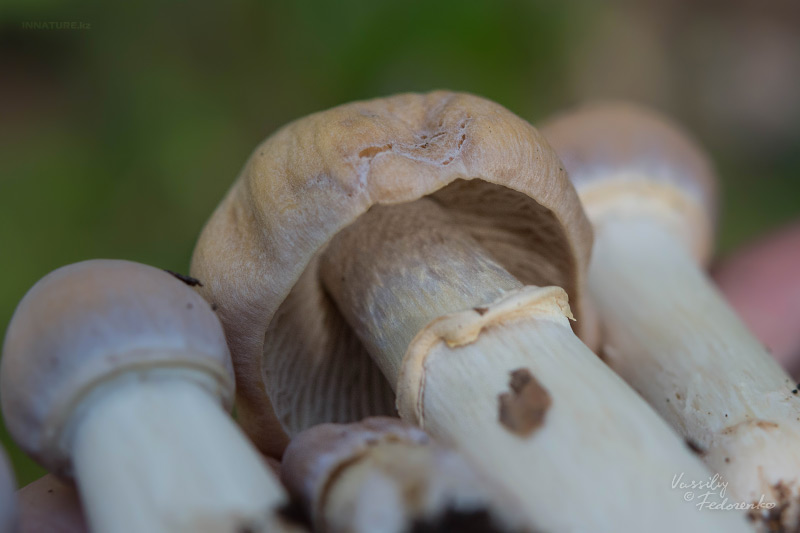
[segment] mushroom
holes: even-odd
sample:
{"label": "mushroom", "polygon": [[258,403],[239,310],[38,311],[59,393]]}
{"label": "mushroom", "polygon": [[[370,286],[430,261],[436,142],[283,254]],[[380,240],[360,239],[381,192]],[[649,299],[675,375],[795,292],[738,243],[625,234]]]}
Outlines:
{"label": "mushroom", "polygon": [[[425,95],[410,94],[345,105],[289,124],[257,148],[240,177],[204,229],[193,256],[192,273],[204,280],[203,295],[219,309],[236,365],[241,421],[262,450],[279,454],[284,443],[268,437],[280,426],[291,435],[318,422],[351,420],[388,411],[396,388],[400,416],[459,448],[500,485],[523,500],[527,520],[547,530],[633,531],[714,528],[725,522],[731,531],[744,529],[740,514],[698,513],[668,484],[677,470],[702,478],[707,472],[652,410],[577,339],[570,328],[568,294],[578,316],[579,289],[591,242],[590,226],[557,158],[534,128],[497,104],[469,95],[438,92]],[[582,512],[565,512],[564,497]],[[378,379],[370,355],[389,381]]]}
{"label": "mushroom", "polygon": [[196,292],[162,270],[126,261],[94,260],[63,267],[42,278],[22,299],[8,327],[0,370],[3,415],[13,437],[27,453],[52,472],[76,479],[91,530],[106,532],[253,531],[285,531],[274,511],[286,498],[278,482],[223,408],[229,406],[234,392],[232,370],[222,328],[210,307]]}
{"label": "mushroom", "polygon": [[[194,252],[190,273],[204,282],[198,289],[215,308],[225,330],[236,371],[238,420],[264,454],[279,457],[292,435],[323,422],[354,422],[369,416],[396,414],[393,384],[388,383],[328,295],[319,278],[319,253],[341,228],[346,227],[375,204],[410,202],[432,193],[471,228],[473,238],[492,253],[502,258],[510,272],[524,283],[563,287],[572,299],[572,312],[580,318],[578,291],[589,254],[591,230],[555,155],[541,144],[538,134],[526,123],[498,105],[470,95],[438,92],[422,95],[410,94],[345,105],[312,115],[282,128],[256,149],[235,184],[205,226]],[[500,220],[494,214],[500,209],[507,214]],[[536,224],[549,231],[534,230]]]}
{"label": "mushroom", "polygon": [[50,473],[18,490],[18,495],[20,511],[20,525],[18,533],[85,533],[89,531],[85,516],[82,510],[78,493],[73,484],[59,479]]}
{"label": "mushroom", "polygon": [[351,424],[321,424],[298,434],[290,443],[284,455],[281,478],[292,495],[301,503],[311,517],[316,530],[331,533],[371,533],[375,531],[402,533],[409,531],[459,531],[467,529],[489,532],[523,531],[517,511],[505,499],[498,496],[501,492],[479,473],[458,453],[433,441],[421,430],[394,418],[377,417]]}
{"label": "mushroom", "polygon": [[284,455],[281,478],[291,494],[301,503],[312,518],[316,530],[332,533],[381,531],[401,533],[418,529],[437,531],[442,529],[459,530],[469,524],[482,531],[522,531],[518,511],[497,496],[497,488],[475,470],[461,454],[432,440],[426,433],[395,418],[373,417],[351,424],[321,424],[298,434],[289,444]]}
{"label": "mushroom", "polygon": [[16,531],[18,517],[16,492],[16,481],[10,464],[4,450],[0,446],[0,531],[5,532],[12,532]]}
{"label": "mushroom", "polygon": [[770,502],[778,505],[772,510],[760,506],[753,515],[771,522],[779,511],[785,528],[795,530],[800,496],[800,399],[796,385],[740,321],[701,269],[711,252],[716,198],[716,181],[704,151],[678,127],[657,113],[627,104],[594,104],[557,116],[541,129],[562,160],[595,227],[595,248],[589,272],[588,291],[601,318],[605,338],[602,353],[607,363],[648,400],[703,456],[708,465],[729,483],[732,496],[749,503]]}

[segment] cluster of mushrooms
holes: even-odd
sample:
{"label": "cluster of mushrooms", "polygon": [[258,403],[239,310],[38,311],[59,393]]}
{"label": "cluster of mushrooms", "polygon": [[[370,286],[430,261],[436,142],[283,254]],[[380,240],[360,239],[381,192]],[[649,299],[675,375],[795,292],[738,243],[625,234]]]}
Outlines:
{"label": "cluster of mushrooms", "polygon": [[17,444],[53,474],[15,494],[6,463],[0,486],[0,530],[13,533],[18,516],[37,515],[41,531],[146,532],[605,532],[792,532],[800,530],[800,400],[796,385],[745,327],[702,272],[713,243],[715,179],[703,150],[673,123],[651,111],[626,104],[594,104],[558,115],[537,129],[494,102],[463,93],[404,94],[345,105],[290,123],[259,146],[199,236],[189,277],[122,260],[92,260],[60,268],[40,280],[21,301],[7,330],[0,372],[3,416]]}

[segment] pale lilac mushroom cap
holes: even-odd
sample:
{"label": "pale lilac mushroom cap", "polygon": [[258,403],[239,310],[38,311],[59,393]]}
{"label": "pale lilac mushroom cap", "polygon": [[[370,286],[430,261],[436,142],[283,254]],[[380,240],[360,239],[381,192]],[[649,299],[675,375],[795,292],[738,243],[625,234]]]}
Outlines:
{"label": "pale lilac mushroom cap", "polygon": [[399,419],[387,417],[370,417],[360,422],[348,424],[336,424],[330,423],[320,424],[300,433],[292,440],[284,453],[281,470],[281,479],[291,494],[307,505],[323,501],[321,495],[326,490],[330,479],[343,465],[362,455],[370,448],[381,442],[400,441],[412,444],[428,444],[431,438],[422,430],[403,422]]}
{"label": "pale lilac mushroom cap", "polygon": [[18,516],[16,490],[16,483],[12,468],[5,453],[0,446],[0,532],[12,532],[16,530]]}
{"label": "pale lilac mushroom cap", "polygon": [[214,377],[218,395],[227,408],[231,405],[234,392],[232,366],[221,325],[207,302],[186,284],[169,273],[153,267],[121,260],[91,260],[60,268],[44,277],[32,287],[19,304],[7,330],[0,367],[0,398],[7,428],[22,448],[45,467],[59,474],[68,475],[70,470],[68,445],[63,444],[63,432],[78,404],[98,386],[128,371],[144,371],[157,368],[198,369]]}

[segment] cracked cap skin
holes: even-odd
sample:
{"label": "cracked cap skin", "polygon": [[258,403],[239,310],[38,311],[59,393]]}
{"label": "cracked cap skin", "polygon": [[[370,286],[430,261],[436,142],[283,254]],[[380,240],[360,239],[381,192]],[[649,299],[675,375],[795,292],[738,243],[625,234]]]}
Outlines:
{"label": "cracked cap skin", "polygon": [[263,452],[279,457],[291,435],[320,422],[350,422],[370,415],[395,414],[393,391],[326,294],[318,275],[320,253],[331,239],[373,205],[411,202],[425,196],[433,198],[474,238],[523,284],[561,286],[569,295],[580,333],[580,289],[591,249],[592,230],[558,157],[535,128],[498,104],[469,94],[440,91],[426,94],[406,94],[348,104],[311,115],[283,127],[255,149],[238,178],[204,228],[194,252],[191,273],[205,284],[197,290],[216,307],[224,326],[236,369],[238,420]]}

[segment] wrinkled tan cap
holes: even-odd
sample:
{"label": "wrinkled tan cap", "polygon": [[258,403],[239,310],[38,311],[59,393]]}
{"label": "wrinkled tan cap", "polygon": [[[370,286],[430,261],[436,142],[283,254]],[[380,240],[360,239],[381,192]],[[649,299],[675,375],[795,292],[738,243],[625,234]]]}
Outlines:
{"label": "wrinkled tan cap", "polygon": [[205,283],[200,292],[218,308],[234,360],[237,378],[239,420],[264,453],[279,455],[286,444],[286,436],[321,422],[347,422],[373,415],[394,413],[394,398],[389,386],[323,290],[318,274],[318,254],[335,235],[373,205],[405,203],[431,195],[511,273],[526,284],[563,286],[569,295],[575,315],[580,316],[578,293],[591,248],[591,228],[556,155],[532,126],[497,104],[475,96],[445,92],[427,94],[408,94],[350,104],[312,115],[284,127],[257,148],[237,180],[202,232],[193,257],[192,274]]}
{"label": "wrinkled tan cap", "polygon": [[5,422],[13,437],[25,451],[50,470],[62,473],[68,470],[68,451],[61,446],[61,433],[78,403],[98,385],[125,372],[159,367],[200,369],[215,377],[223,401],[230,403],[234,392],[232,369],[222,327],[207,302],[188,286],[163,270],[131,262],[114,260],[91,260],[63,267],[45,276],[30,289],[18,306],[7,330],[0,367],[0,398]]}
{"label": "wrinkled tan cap", "polygon": [[618,212],[631,206],[638,210],[649,209],[664,209],[684,220],[687,229],[683,232],[701,260],[706,260],[712,248],[716,211],[717,189],[716,177],[706,153],[690,135],[668,118],[653,110],[628,103],[608,103],[588,104],[555,116],[541,125],[540,129],[563,162],[593,222],[598,222],[595,213],[606,210]]}
{"label": "wrinkled tan cap", "polygon": [[15,532],[18,520],[16,488],[16,483],[13,471],[4,450],[0,446],[0,531],[5,532]]}

